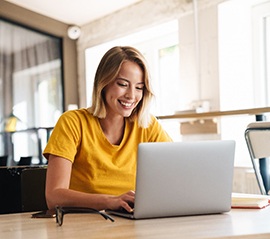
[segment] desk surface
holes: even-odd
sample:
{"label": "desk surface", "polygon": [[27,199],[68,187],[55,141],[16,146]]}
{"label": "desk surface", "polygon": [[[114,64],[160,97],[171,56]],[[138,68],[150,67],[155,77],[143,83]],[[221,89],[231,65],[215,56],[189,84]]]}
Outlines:
{"label": "desk surface", "polygon": [[233,238],[270,238],[270,207],[263,209],[233,209],[230,213],[211,215],[178,217],[170,218],[131,220],[118,217],[115,217],[115,222],[111,222],[102,218],[96,214],[69,214],[65,215],[62,227],[57,226],[54,219],[43,219],[38,218],[32,219],[30,213],[10,214],[0,215],[0,238],[10,239],[17,238],[38,239],[51,238],[66,238],[64,239],[88,238],[95,239],[100,238],[104,239],[109,238],[163,238]]}

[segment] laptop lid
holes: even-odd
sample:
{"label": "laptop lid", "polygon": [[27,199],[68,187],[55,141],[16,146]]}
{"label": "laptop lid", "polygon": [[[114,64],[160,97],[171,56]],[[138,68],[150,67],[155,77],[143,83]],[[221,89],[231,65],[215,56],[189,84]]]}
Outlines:
{"label": "laptop lid", "polygon": [[135,219],[148,218],[178,216],[189,215],[210,214],[228,212],[231,208],[231,198],[233,177],[235,141],[228,141],[216,140],[214,141],[173,142],[155,143],[141,143],[138,147],[138,155],[136,185],[136,191],[134,213],[131,217]]}

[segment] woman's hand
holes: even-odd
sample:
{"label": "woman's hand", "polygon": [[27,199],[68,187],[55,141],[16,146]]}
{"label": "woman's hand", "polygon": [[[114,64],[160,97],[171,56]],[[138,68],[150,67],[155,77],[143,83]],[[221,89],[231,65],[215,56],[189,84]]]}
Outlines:
{"label": "woman's hand", "polygon": [[117,196],[102,194],[93,194],[76,191],[69,189],[71,171],[72,169],[72,163],[67,159],[52,155],[50,155],[47,169],[46,186],[46,199],[48,208],[53,208],[57,205],[66,206],[83,207],[87,207],[94,208],[98,210],[102,210],[107,209],[117,210],[123,208],[129,212],[132,212],[134,203],[135,195],[135,191],[129,191],[121,195]]}
{"label": "woman's hand", "polygon": [[121,208],[124,208],[126,211],[131,212],[133,211],[134,202],[135,198],[135,192],[133,191],[128,191],[128,192],[118,196],[114,196],[110,197],[108,204],[108,209],[117,210]]}

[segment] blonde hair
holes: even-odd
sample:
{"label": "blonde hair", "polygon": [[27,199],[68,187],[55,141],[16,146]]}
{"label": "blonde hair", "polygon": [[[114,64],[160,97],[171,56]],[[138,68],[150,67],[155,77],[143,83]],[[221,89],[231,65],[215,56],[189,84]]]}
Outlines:
{"label": "blonde hair", "polygon": [[90,113],[99,118],[106,118],[106,112],[104,92],[104,88],[113,81],[115,80],[118,75],[122,65],[126,61],[130,61],[136,63],[141,69],[143,73],[143,79],[144,83],[143,96],[141,100],[130,116],[128,117],[131,122],[137,119],[140,127],[146,128],[149,124],[151,119],[150,114],[150,103],[154,95],[150,85],[150,78],[148,70],[146,61],[143,55],[136,49],[132,47],[128,46],[116,46],[107,51],[101,60],[99,64],[95,75],[94,82],[92,98],[92,106],[88,109]]}

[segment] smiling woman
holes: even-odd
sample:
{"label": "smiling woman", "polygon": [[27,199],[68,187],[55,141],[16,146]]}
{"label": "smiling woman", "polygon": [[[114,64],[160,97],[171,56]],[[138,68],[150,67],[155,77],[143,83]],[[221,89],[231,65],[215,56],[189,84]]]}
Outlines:
{"label": "smiling woman", "polygon": [[139,66],[135,62],[126,61],[125,63],[124,61],[117,77],[115,81],[111,82],[108,86],[105,87],[104,91],[106,103],[106,117],[113,117],[118,114],[124,117],[129,117],[135,108],[142,98],[143,94],[143,84],[144,86],[143,77],[143,73]]}
{"label": "smiling woman", "polygon": [[[124,93],[134,94],[134,92],[138,92],[142,93],[139,86],[144,85],[142,102],[135,108],[129,117],[132,121],[136,118],[138,118],[139,126],[144,127],[148,125],[150,120],[149,115],[149,104],[153,96],[153,91],[150,85],[150,78],[145,58],[137,49],[130,47],[114,47],[107,51],[99,64],[95,77],[92,98],[92,105],[89,110],[93,115],[103,119],[107,114],[107,107],[104,105],[110,103],[104,99],[104,94],[108,90],[108,86],[114,86],[115,79],[119,86],[119,80],[124,80],[126,85],[122,86],[122,89],[128,88]],[[136,106],[140,102],[135,102]]]}
{"label": "smiling woman", "polygon": [[137,151],[138,144],[142,142],[158,142],[171,141],[170,137],[162,128],[156,118],[149,113],[150,102],[153,95],[149,80],[149,74],[144,57],[137,49],[128,46],[124,47],[112,47],[105,53],[98,66],[94,81],[92,106],[87,109],[81,109],[65,112],[60,118],[54,129],[47,146],[44,151],[44,155],[48,160],[46,195],[48,207],[53,209],[56,205],[67,206],[90,207],[98,210],[123,208],[129,211],[133,211],[130,205],[134,204]]}

